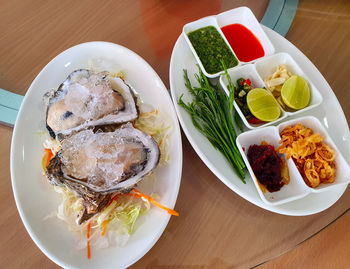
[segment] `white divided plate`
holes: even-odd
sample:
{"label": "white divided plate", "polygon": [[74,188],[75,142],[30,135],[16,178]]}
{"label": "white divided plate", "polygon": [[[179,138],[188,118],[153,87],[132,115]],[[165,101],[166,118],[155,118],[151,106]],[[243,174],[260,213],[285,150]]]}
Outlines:
{"label": "white divided plate", "polygon": [[[208,140],[193,125],[189,114],[181,107],[177,103],[180,96],[184,94],[183,101],[190,101],[191,98],[184,84],[183,69],[187,69],[191,82],[194,82],[193,74],[198,72],[195,59],[183,36],[184,35],[180,35],[173,50],[170,66],[170,83],[172,96],[180,123],[189,141],[199,156],[208,167],[222,182],[239,195],[250,202],[260,207],[273,212],[288,215],[310,215],[324,210],[333,205],[342,195],[346,189],[346,185],[339,185],[324,192],[320,193],[312,193],[301,199],[280,205],[275,206],[265,204],[260,197],[248,172],[246,178],[247,184],[243,184],[231,168],[226,160],[220,152],[214,149]],[[318,118],[324,126],[337,147],[341,152],[345,159],[349,162],[350,158],[350,134],[348,125],[343,112],[339,103],[328,83],[317,69],[307,57],[290,42],[275,32],[263,26],[264,30],[271,41],[275,48],[276,52],[288,52],[301,68],[323,97],[323,101],[321,105],[306,112],[302,112],[298,116],[312,115]]]}
{"label": "white divided plate", "polygon": [[41,101],[44,93],[59,86],[62,81],[74,70],[88,67],[89,59],[107,63],[114,71],[116,67],[124,71],[126,80],[139,94],[144,103],[151,104],[161,112],[167,115],[173,130],[169,143],[169,153],[171,158],[168,164],[158,168],[155,173],[157,178],[157,184],[154,190],[160,197],[159,202],[170,208],[174,208],[180,184],[182,168],[182,147],[180,131],[174,108],[167,90],[162,81],[153,69],[138,55],[126,48],[112,43],[102,42],[90,42],[75,46],[61,53],[45,66],[33,82],[25,96],[17,118],[14,130],[11,148],[11,172],[13,191],[19,213],[28,232],[35,243],[52,261],[65,268],[123,268],[131,265],[143,256],[156,242],[163,232],[171,216],[166,211],[153,207],[136,222],[135,232],[131,236],[126,246],[122,247],[113,246],[105,249],[92,249],[92,256],[89,261],[86,256],[86,249],[80,250],[75,250],[76,240],[65,224],[56,218],[52,218],[45,221],[43,219],[55,210],[60,202],[59,194],[55,193],[52,187],[41,175],[41,159],[43,155],[43,137],[38,135],[38,131],[45,131],[45,110]]}

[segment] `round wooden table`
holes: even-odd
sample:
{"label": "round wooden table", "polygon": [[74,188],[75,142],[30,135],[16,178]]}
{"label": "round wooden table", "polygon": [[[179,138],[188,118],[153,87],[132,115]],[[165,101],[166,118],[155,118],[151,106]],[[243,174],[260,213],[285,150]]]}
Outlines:
{"label": "round wooden table", "polygon": [[[332,207],[318,214],[300,217],[284,216],[264,210],[248,202],[227,188],[204,164],[194,151],[183,134],[183,170],[180,190],[175,209],[180,212],[180,217],[172,217],[162,236],[152,249],[132,267],[137,268],[179,267],[190,268],[243,268],[259,266],[269,268],[331,267],[345,268],[350,266],[350,261],[347,256],[350,245],[350,234],[348,230],[350,223],[350,190],[346,190],[344,194]],[[196,1],[183,0],[173,1],[158,0],[130,1],[97,1],[89,0],[79,1],[57,0],[35,1],[3,0],[0,5],[0,88],[24,95],[29,86],[38,73],[51,59],[64,50],[79,43],[100,40],[120,44],[134,51],[146,60],[157,72],[169,89],[169,66],[172,49],[185,23],[240,6],[248,6],[260,22],[268,5],[268,1],[212,1],[208,0]],[[350,93],[348,86],[350,67],[350,2],[346,0],[326,1],[301,0],[293,22],[286,37],[311,60],[327,80],[337,97],[349,122],[350,116]],[[19,216],[12,193],[10,175],[10,148],[13,128],[0,124],[0,170],[0,205],[2,216],[0,223],[0,267],[5,268],[56,268],[57,266],[38,249],[26,231]]]}

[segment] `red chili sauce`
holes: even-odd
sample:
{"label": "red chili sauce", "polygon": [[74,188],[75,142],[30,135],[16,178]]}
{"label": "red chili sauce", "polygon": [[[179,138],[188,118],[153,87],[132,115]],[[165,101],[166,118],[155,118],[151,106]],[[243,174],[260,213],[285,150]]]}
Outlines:
{"label": "red chili sauce", "polygon": [[236,55],[240,61],[247,62],[251,61],[258,58],[263,57],[265,54],[263,47],[258,39],[249,29],[244,26],[240,24],[232,24],[222,27],[221,29],[233,50]]}
{"label": "red chili sauce", "polygon": [[259,145],[253,144],[255,145],[250,146],[248,150],[248,159],[251,166],[255,175],[259,182],[267,188],[269,192],[274,192],[279,191],[284,184],[282,180],[281,171],[281,161],[280,157],[276,153],[274,146],[270,145]]}

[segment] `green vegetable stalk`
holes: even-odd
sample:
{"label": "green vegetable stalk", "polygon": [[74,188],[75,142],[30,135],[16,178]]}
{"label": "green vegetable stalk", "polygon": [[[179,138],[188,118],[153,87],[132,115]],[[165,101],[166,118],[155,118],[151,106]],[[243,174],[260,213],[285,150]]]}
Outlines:
{"label": "green vegetable stalk", "polygon": [[195,77],[199,84],[199,87],[194,87],[192,86],[188,77],[187,70],[184,70],[185,85],[189,91],[194,96],[192,103],[185,104],[182,99],[183,95],[182,94],[177,103],[190,113],[194,126],[204,134],[215,148],[221,151],[225,157],[244,183],[246,183],[244,179],[245,175],[245,165],[243,160],[235,143],[237,135],[236,136],[235,125],[242,131],[243,128],[242,123],[240,118],[234,115],[233,100],[234,102],[234,91],[235,89],[225,67],[225,73],[229,82],[228,87],[230,93],[228,97],[217,85],[213,85],[199,68],[199,75],[195,73]]}

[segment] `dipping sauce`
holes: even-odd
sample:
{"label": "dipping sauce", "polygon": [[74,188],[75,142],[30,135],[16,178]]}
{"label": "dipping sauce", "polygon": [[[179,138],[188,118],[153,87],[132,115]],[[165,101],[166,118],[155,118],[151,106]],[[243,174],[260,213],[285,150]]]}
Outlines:
{"label": "dipping sauce", "polygon": [[225,65],[227,69],[238,65],[238,61],[232,52],[229,47],[220,34],[214,26],[207,26],[194,31],[188,33],[188,37],[191,42],[207,73],[212,74],[219,72],[224,70],[221,61],[224,61]]}
{"label": "dipping sauce", "polygon": [[265,54],[263,47],[258,39],[249,29],[244,26],[240,24],[232,24],[222,27],[221,29],[230,45],[233,50],[240,61],[247,62],[251,61],[258,58],[263,57]]}
{"label": "dipping sauce", "polygon": [[284,184],[288,184],[289,180],[289,175],[287,166],[284,160],[281,159],[276,152],[274,146],[270,145],[264,142],[260,145],[255,144],[249,147],[247,156],[250,164],[256,177],[261,184],[266,187],[269,192],[275,192],[280,190]]}

